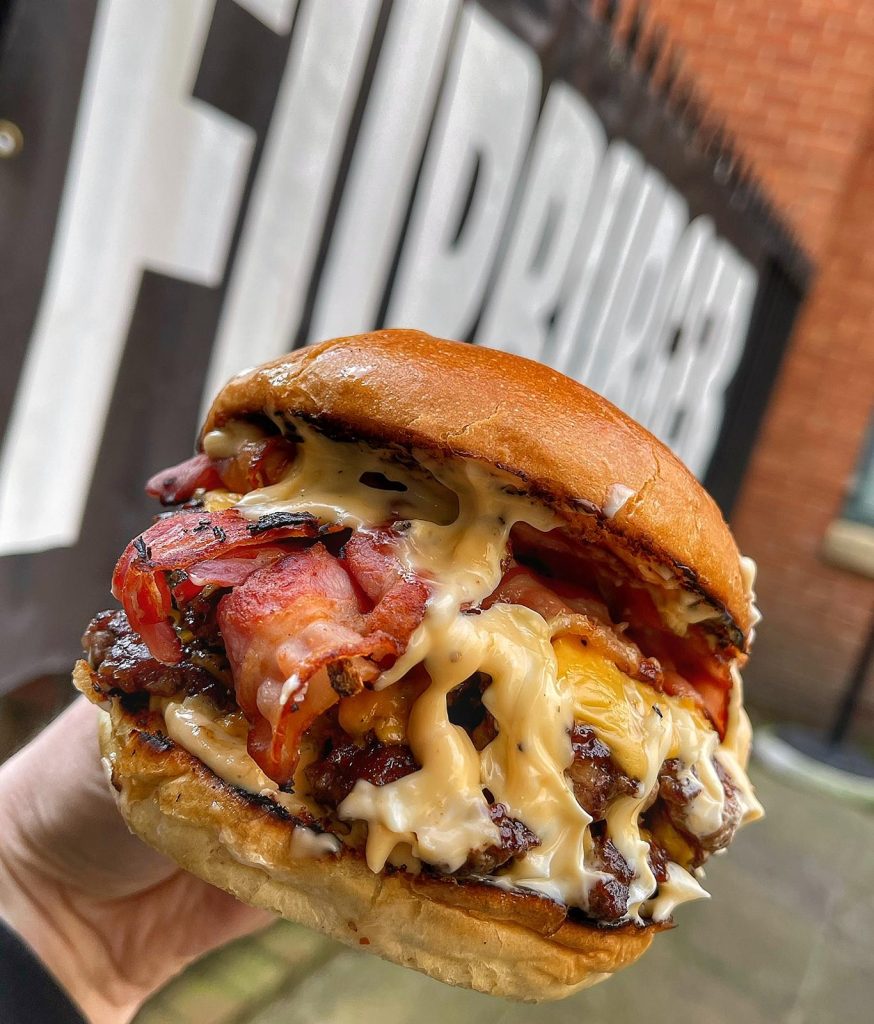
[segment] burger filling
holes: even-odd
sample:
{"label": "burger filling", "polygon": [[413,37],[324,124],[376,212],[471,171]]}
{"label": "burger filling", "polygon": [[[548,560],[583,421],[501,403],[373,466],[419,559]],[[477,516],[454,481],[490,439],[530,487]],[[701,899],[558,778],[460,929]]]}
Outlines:
{"label": "burger filling", "polygon": [[469,461],[410,456],[324,435],[302,422],[238,423],[206,436],[203,454],[150,480],[148,491],[175,508],[129,545],[117,566],[112,586],[124,609],[95,617],[83,638],[95,688],[125,701],[146,701],[163,712],[167,734],[231,785],[283,805],[323,835],[318,851],[346,849],[364,856],[370,869],[436,873],[550,897],[575,916],[603,924],[667,920],[678,903],[703,896],[701,864],[729,843],[737,827],[761,814],[745,772],[750,730],[741,705],[740,654],[718,610],[684,588],[661,568],[608,549],[602,538],[570,537],[558,516],[523,492],[517,479]]}

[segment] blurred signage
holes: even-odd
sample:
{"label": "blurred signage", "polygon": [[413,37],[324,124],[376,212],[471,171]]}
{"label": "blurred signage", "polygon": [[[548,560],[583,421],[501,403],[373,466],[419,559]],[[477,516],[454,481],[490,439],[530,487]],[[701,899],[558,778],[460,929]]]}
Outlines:
{"label": "blurred signage", "polygon": [[0,25],[0,115],[21,130],[19,152],[0,166],[0,237],[5,269],[0,305],[5,344],[0,404],[5,425],[0,474],[0,608],[13,635],[8,682],[73,655],[77,630],[106,599],[112,560],[152,511],[138,497],[143,480],[162,465],[187,456],[200,410],[229,375],[310,341],[385,325],[413,326],[538,358],[597,389],[659,434],[730,504],[807,277],[805,261],[723,140],[710,147],[688,109],[654,87],[633,42],[618,44],[611,26],[571,1],[464,3],[459,0],[110,0],[34,5],[12,0]]}

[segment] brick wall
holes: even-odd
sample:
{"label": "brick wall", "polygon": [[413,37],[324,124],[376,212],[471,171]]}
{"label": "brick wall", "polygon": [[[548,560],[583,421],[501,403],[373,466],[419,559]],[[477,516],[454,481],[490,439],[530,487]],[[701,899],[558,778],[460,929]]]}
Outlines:
{"label": "brick wall", "polygon": [[[818,264],[819,273],[794,336],[732,522],[742,548],[760,562],[759,597],[766,616],[747,677],[751,703],[776,712],[790,699],[798,717],[814,722],[829,716],[865,635],[874,604],[874,582],[826,566],[819,555],[826,526],[841,507],[874,401],[874,4],[869,0],[726,0],[650,0],[650,19],[667,27],[669,37],[683,48],[686,66],[711,108],[722,116]],[[868,735],[874,735],[874,681],[870,679],[860,724]]]}

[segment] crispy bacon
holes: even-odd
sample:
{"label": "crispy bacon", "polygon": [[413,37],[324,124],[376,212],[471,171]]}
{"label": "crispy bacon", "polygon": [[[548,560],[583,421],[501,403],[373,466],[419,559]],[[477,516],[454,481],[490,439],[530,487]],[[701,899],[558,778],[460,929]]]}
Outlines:
{"label": "crispy bacon", "polygon": [[699,626],[691,625],[683,638],[663,629],[659,614],[648,592],[641,587],[626,586],[621,592],[624,611],[630,623],[629,631],[641,646],[645,646],[658,660],[663,670],[662,688],[666,693],[691,699],[707,714],[722,737],[725,733],[732,684],[729,666],[731,657],[737,653],[734,648],[713,650],[708,643],[706,635]]}
{"label": "crispy bacon", "polygon": [[284,475],[295,454],[295,444],[284,437],[273,436],[259,440],[244,442],[235,456],[214,460],[204,453],[199,453],[186,461],[155,474],[146,484],[146,493],[157,498],[165,505],[173,505],[190,499],[198,489],[226,488],[232,492],[242,493],[274,483]]}
{"label": "crispy bacon", "polygon": [[244,442],[234,457],[216,460],[217,467],[225,487],[234,492],[243,493],[270,485],[283,477],[295,456],[295,444],[286,438],[276,435],[259,440]]}
{"label": "crispy bacon", "polygon": [[241,585],[252,573],[289,553],[286,548],[275,546],[265,546],[249,550],[245,549],[230,557],[208,559],[197,563],[186,570],[190,583],[199,588],[209,585],[228,588]]}
{"label": "crispy bacon", "polygon": [[275,547],[276,541],[298,538],[311,538],[319,534],[319,524],[313,516],[306,514],[286,517],[283,523],[261,531],[259,523],[249,521],[234,509],[211,513],[192,511],[182,512],[162,518],[128,545],[118,562],[113,575],[112,592],[122,604],[132,626],[142,637],[154,657],[166,664],[177,664],[182,658],[182,648],[171,625],[172,597],[165,573],[175,570],[187,570],[197,565],[199,582],[226,585],[225,567],[213,564],[234,553],[234,578],[242,581],[246,575],[241,561],[249,548],[261,550],[261,556],[251,558],[251,572],[263,565],[265,553],[274,559],[286,554],[284,549]]}
{"label": "crispy bacon", "polygon": [[148,495],[158,498],[163,505],[173,505],[190,498],[198,488],[212,489],[224,486],[215,463],[204,453],[200,453],[185,461],[158,473],[148,480],[145,490]]}
{"label": "crispy bacon", "polygon": [[365,682],[373,680],[385,662],[400,655],[424,614],[428,591],[422,582],[404,573],[390,552],[388,534],[360,534],[346,545],[344,557],[335,559],[321,543],[296,551],[258,571],[222,599],[219,608],[219,622],[234,676],[238,702],[254,726],[249,738],[249,752],[269,775],[281,784],[291,780],[297,763],[301,737],[317,717],[340,698],[331,682],[354,672]]}
{"label": "crispy bacon", "polygon": [[403,571],[393,552],[393,538],[391,532],[384,531],[360,532],[353,535],[344,547],[344,561],[354,580],[372,604],[369,621],[371,629],[409,637],[422,618],[428,594],[425,584]]}
{"label": "crispy bacon", "polygon": [[520,604],[537,612],[549,620],[560,614],[575,612],[609,624],[611,620],[607,607],[596,595],[586,588],[573,586],[558,580],[544,578],[526,567],[512,563],[504,574],[498,587],[483,603],[484,608],[498,602]]}

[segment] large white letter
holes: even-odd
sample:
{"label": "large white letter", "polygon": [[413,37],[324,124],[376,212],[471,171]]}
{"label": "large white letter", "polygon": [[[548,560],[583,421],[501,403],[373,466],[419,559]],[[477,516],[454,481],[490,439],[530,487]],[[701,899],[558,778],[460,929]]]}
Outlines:
{"label": "large white letter", "polygon": [[524,186],[524,195],[495,287],[476,336],[479,342],[540,360],[549,329],[548,319],[556,307],[567,267],[578,238],[583,215],[598,165],[604,156],[605,134],[600,121],[578,93],[563,82],[551,85],[543,110]]}
{"label": "large white letter", "polygon": [[677,406],[685,411],[677,431],[670,441],[677,453],[697,475],[702,476],[710,461],[723,419],[725,391],[734,375],[743,350],[750,322],[758,278],[753,266],[739,255],[728,242],[721,240],[716,245],[715,271],[703,302],[705,311],[701,332],[697,338],[693,364],[682,382],[676,382],[682,396]]}
{"label": "large white letter", "polygon": [[624,409],[634,401],[634,391],[636,387],[635,368],[653,342],[662,304],[661,299],[678,241],[688,223],[688,205],[671,186],[661,183],[634,240],[636,252],[632,270],[623,267],[621,282],[614,299],[614,315],[608,328],[609,334],[603,335],[599,351],[606,357],[592,377],[594,386],[607,398]]}
{"label": "large white letter", "polygon": [[276,33],[280,35],[285,34],[290,30],[297,5],[297,0],[236,0],[238,5],[248,10],[251,14]]}
{"label": "large white letter", "polygon": [[714,224],[709,216],[699,216],[688,225],[677,245],[660,299],[660,310],[649,345],[639,356],[639,364],[636,368],[635,386],[626,411],[659,436],[667,434],[675,413],[675,401],[679,396],[666,384],[673,360],[684,359],[684,353],[692,351],[689,344],[691,338],[699,333],[702,319],[702,302],[707,284],[713,277]]}
{"label": "large white letter", "polygon": [[252,130],[190,97],[213,10],[213,0],[103,0],[98,9],[73,146],[46,285],[19,386],[0,463],[0,553],[35,551],[76,542],[101,436],[143,268],[147,268],[210,286],[220,282],[254,140]]}
{"label": "large white letter", "polygon": [[459,0],[395,0],[354,152],[322,276],[308,338],[313,341],[361,331],[376,325],[376,319],[425,139]]}
{"label": "large white letter", "polygon": [[294,34],[226,298],[204,390],[206,404],[229,377],[244,367],[277,357],[291,346],[301,313],[339,163],[372,38],[380,0],[315,0],[302,8]]}
{"label": "large white letter", "polygon": [[536,115],[539,98],[540,68],[534,52],[476,6],[464,8],[458,45],[449,69],[446,91],[441,102],[420,181],[387,317],[390,324],[418,327],[451,337],[465,337],[474,323],[493,262],[514,185]]}
{"label": "large white letter", "polygon": [[[603,392],[615,363],[625,356],[619,345],[632,345],[634,334],[625,333],[629,315],[638,301],[646,307],[653,302],[645,294],[652,284],[643,276],[651,246],[664,247],[665,235],[670,250],[686,221],[686,205],[673,189],[668,189],[661,175],[643,163],[639,154],[622,141],[612,144],[605,168],[613,177],[604,187],[603,196],[612,199],[602,207],[601,223],[594,236],[601,241],[598,266],[584,278],[582,293],[586,300],[577,307],[577,314],[566,327],[575,343],[570,348],[565,340],[563,370],[596,391]],[[596,194],[592,204],[602,205]]]}
{"label": "large white letter", "polygon": [[631,223],[638,212],[645,164],[639,153],[626,144],[613,142],[608,148],[590,195],[579,237],[579,243],[568,271],[562,293],[566,297],[560,308],[548,361],[558,369],[587,384],[586,374],[595,356],[594,340],[590,333],[599,315],[608,304],[610,289],[623,262],[623,246]]}

